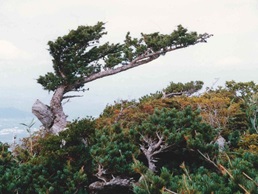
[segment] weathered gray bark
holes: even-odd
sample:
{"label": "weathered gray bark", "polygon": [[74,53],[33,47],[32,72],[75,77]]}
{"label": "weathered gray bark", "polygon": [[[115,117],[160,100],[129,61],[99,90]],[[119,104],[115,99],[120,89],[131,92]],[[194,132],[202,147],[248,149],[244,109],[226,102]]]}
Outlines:
{"label": "weathered gray bark", "polygon": [[116,177],[107,182],[97,181],[89,185],[90,193],[93,194],[103,194],[118,193],[129,194],[133,194],[133,190],[132,192],[133,186],[133,181],[130,179],[123,179]]}
{"label": "weathered gray bark", "polygon": [[54,117],[51,111],[50,107],[44,104],[39,100],[37,99],[35,103],[33,104],[32,109],[32,113],[38,118],[45,128],[50,129],[53,124],[54,118]]}
{"label": "weathered gray bark", "polygon": [[50,107],[44,104],[38,100],[37,99],[32,108],[32,112],[40,121],[47,130],[54,134],[58,134],[60,131],[64,130],[67,124],[66,116],[63,110],[62,104],[63,96],[65,92],[65,87],[63,86],[59,86],[54,93],[50,103]]}
{"label": "weathered gray bark", "polygon": [[144,144],[139,146],[141,147],[140,148],[143,152],[148,162],[148,167],[151,171],[156,172],[156,167],[155,163],[157,162],[157,158],[154,156],[165,151],[169,147],[163,140],[164,137],[159,135],[160,134],[156,133],[158,141],[156,138],[143,137]]}
{"label": "weathered gray bark", "polygon": [[53,95],[53,96],[50,103],[51,110],[54,116],[54,122],[51,128],[51,130],[54,134],[58,134],[60,131],[64,130],[67,124],[67,117],[64,112],[63,110],[62,103],[63,97],[65,93],[65,86],[59,86],[61,87],[57,88]]}
{"label": "weathered gray bark", "polygon": [[220,152],[222,152],[226,149],[225,148],[226,141],[220,134],[215,143],[217,144]]}

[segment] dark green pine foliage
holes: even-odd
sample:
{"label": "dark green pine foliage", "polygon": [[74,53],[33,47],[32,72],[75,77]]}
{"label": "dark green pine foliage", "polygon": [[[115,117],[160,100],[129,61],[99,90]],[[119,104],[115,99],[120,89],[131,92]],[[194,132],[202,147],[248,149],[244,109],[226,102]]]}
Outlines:
{"label": "dark green pine foliage", "polygon": [[[159,140],[157,134],[163,137],[163,142],[161,146],[168,148],[158,154],[162,159],[159,165],[171,165],[175,162],[177,166],[184,160],[195,159],[200,160],[200,154],[196,151],[199,150],[205,153],[209,152],[213,153],[213,158],[216,154],[215,149],[216,149],[216,145],[209,143],[212,142],[215,136],[215,132],[207,124],[201,123],[201,119],[198,111],[192,111],[189,106],[185,111],[179,111],[175,109],[168,109],[156,110],[154,114],[147,119],[143,120],[142,124],[130,129],[123,129],[119,123],[113,125],[102,129],[96,130],[96,144],[92,146],[91,153],[96,169],[100,166],[107,170],[104,172],[108,175],[118,175],[123,176],[133,174],[131,166],[133,157],[137,158],[137,157],[141,158],[143,162],[147,161],[140,151],[140,145],[148,146],[145,141],[147,139],[152,142],[158,142]],[[166,160],[167,156],[166,153],[169,153],[169,160],[174,156],[178,158],[169,162]],[[165,163],[163,163],[163,159],[165,159]]]}
{"label": "dark green pine foliage", "polygon": [[[138,107],[142,106],[146,101],[137,103],[132,102],[122,108],[122,104],[115,104],[112,108],[111,106],[103,113],[103,117],[96,120],[89,118],[74,121],[68,125],[66,130],[56,135],[36,133],[24,139],[22,144],[16,146],[14,153],[10,151],[9,145],[0,143],[0,193],[83,193],[89,193],[89,186],[96,181],[109,181],[116,177],[134,179],[133,190],[135,194],[156,194],[189,193],[219,194],[230,193],[258,193],[258,175],[257,136],[249,121],[249,129],[239,127],[239,120],[232,119],[229,126],[232,131],[228,136],[229,141],[223,150],[219,150],[215,142],[218,135],[218,130],[214,129],[201,119],[199,110],[195,111],[188,107],[183,110],[170,108],[164,104],[151,112],[145,112],[144,116],[133,117],[133,114],[140,115]],[[244,95],[247,100],[235,111],[249,111],[250,106],[257,106],[255,90],[245,89]],[[232,103],[242,101],[244,97],[227,89],[228,94],[223,90],[214,91],[229,97]],[[152,161],[156,167],[155,171],[150,170],[144,149],[154,148]],[[116,111],[118,115],[124,110],[123,115],[116,119],[108,119]],[[130,125],[125,125],[123,122],[130,117]],[[160,100],[160,102],[164,99],[155,99],[156,103]],[[129,107],[133,107],[129,112]],[[169,101],[174,99],[165,99]]]}
{"label": "dark green pine foliage", "polygon": [[227,184],[227,176],[222,176],[203,167],[196,169],[195,173],[190,173],[185,169],[183,173],[179,175],[174,175],[171,171],[164,167],[163,167],[159,174],[155,174],[151,171],[147,171],[143,174],[141,179],[138,183],[134,185],[134,194],[160,194],[183,193],[200,193],[207,194],[216,193],[218,194],[233,193],[233,191]]}
{"label": "dark green pine foliage", "polygon": [[226,89],[235,93],[236,96],[239,96],[244,99],[248,101],[248,100],[252,100],[251,99],[250,97],[258,92],[258,85],[254,82],[253,81],[247,82],[243,82],[227,81],[226,84]]}
{"label": "dark green pine foliage", "polygon": [[177,83],[171,82],[170,83],[168,86],[161,91],[158,91],[154,93],[149,94],[144,96],[139,99],[141,103],[142,102],[147,101],[152,99],[169,98],[176,96],[182,96],[180,95],[189,96],[197,92],[202,89],[204,83],[201,81],[190,81],[192,82],[180,83],[182,82]]}
{"label": "dark green pine foliage", "polygon": [[197,32],[190,32],[182,26],[178,25],[176,30],[169,34],[161,34],[157,32],[149,34],[142,33],[140,38],[132,38],[128,32],[123,43],[112,44],[108,42],[102,43],[101,38],[107,34],[103,22],[99,22],[93,26],[80,26],[75,30],[71,30],[68,34],[58,38],[54,41],[49,41],[48,44],[50,53],[53,59],[52,60],[54,72],[48,72],[45,76],[40,76],[37,80],[43,87],[46,90],[51,91],[55,91],[58,87],[63,86],[67,87],[65,92],[75,91],[83,87],[85,83],[92,81],[101,77],[118,73],[127,69],[127,68],[112,73],[110,72],[94,77],[95,74],[128,65],[128,69],[139,65],[147,63],[171,51],[183,48],[200,43],[206,42],[207,39],[212,36],[206,33],[202,34],[198,34]]}
{"label": "dark green pine foliage", "polygon": [[[189,107],[182,111],[178,111],[172,110],[173,114],[168,114],[171,110],[160,110],[156,112],[138,128],[142,135],[154,138],[158,137],[151,131],[159,131],[160,135],[165,133],[166,129],[171,128],[170,126],[174,126],[176,130],[176,134],[169,132],[164,139],[172,145],[166,152],[157,156],[158,161],[157,166],[161,168],[157,174],[145,167],[142,162],[136,161],[132,168],[141,175],[139,182],[133,186],[135,194],[148,194],[153,193],[157,194],[180,193],[202,193],[206,194],[215,193],[221,194],[228,193],[258,193],[258,170],[257,155],[245,151],[240,149],[238,152],[230,152],[229,150],[219,153],[215,143],[215,139],[216,135],[215,130],[208,127],[203,127],[207,124],[200,123],[198,116],[198,112],[194,113]],[[169,134],[173,135],[170,141]],[[196,120],[198,124],[194,124]],[[200,154],[196,153],[196,149]],[[200,134],[196,136],[199,132]]]}
{"label": "dark green pine foliage", "polygon": [[257,172],[257,168],[253,165],[258,162],[252,161],[258,156],[251,155],[247,153],[242,157],[236,158],[231,161],[224,161],[223,163],[228,173],[223,174],[221,172],[200,166],[194,169],[191,169],[183,163],[180,166],[182,172],[178,174],[173,173],[173,169],[169,171],[166,167],[162,167],[159,174],[156,174],[151,171],[144,168],[142,164],[138,162],[134,163],[134,169],[142,175],[140,181],[134,185],[134,194],[159,194],[182,193],[196,193],[209,194],[214,193],[218,194],[233,193],[258,193],[258,185],[257,183],[258,179]]}
{"label": "dark green pine foliage", "polygon": [[6,145],[1,144],[2,156],[0,161],[1,163],[0,168],[1,172],[0,185],[0,193],[28,193],[32,194],[41,193],[64,193],[68,194],[73,193],[88,193],[87,187],[92,169],[91,168],[91,158],[89,152],[89,146],[94,142],[93,134],[95,129],[94,122],[91,118],[86,118],[81,120],[77,120],[68,126],[68,129],[60,133],[59,136],[51,135],[46,135],[45,137],[41,137],[33,147],[33,155],[24,157],[27,152],[26,147],[23,151],[22,147],[14,153],[18,156],[13,155],[8,150]]}
{"label": "dark green pine foliage", "polygon": [[68,129],[60,133],[59,132],[59,136],[51,135],[45,139],[40,142],[40,146],[42,147],[41,156],[44,161],[44,165],[47,165],[48,171],[52,173],[53,178],[50,179],[53,184],[51,184],[51,187],[54,192],[72,193],[80,191],[82,193],[87,193],[87,188],[86,186],[90,178],[88,175],[91,174],[92,169],[91,164],[90,147],[94,142],[94,136],[95,126],[93,118],[86,118],[81,120],[77,120],[68,126]]}
{"label": "dark green pine foliage", "polygon": [[189,96],[198,91],[201,89],[202,89],[204,83],[201,81],[190,81],[192,82],[182,83],[176,83],[172,82],[163,90],[166,94],[183,95]]}
{"label": "dark green pine foliage", "polygon": [[[167,147],[163,152],[165,152],[163,155],[160,151],[160,157],[165,156],[160,160],[163,165],[172,165],[175,161],[179,166],[179,163],[184,161],[199,160],[199,155],[197,151],[198,150],[204,153],[210,153],[214,157],[217,155],[216,146],[214,143],[214,139],[217,135],[215,131],[207,124],[203,123],[198,111],[193,111],[189,106],[185,110],[181,111],[174,109],[168,109],[156,110],[154,114],[144,121],[143,121],[141,125],[135,128],[138,134],[139,132],[140,138],[135,141],[140,141],[139,143],[147,146],[143,138],[147,138],[155,142],[159,141],[157,134],[161,137],[163,137],[163,141],[162,146]],[[166,164],[163,162],[167,160],[171,161]],[[174,160],[171,158],[175,158]],[[170,154],[165,153],[167,152]]]}
{"label": "dark green pine foliage", "polygon": [[[46,90],[53,91],[60,85],[75,85],[77,89],[83,86],[79,84],[83,78],[93,74],[101,71],[101,60],[109,54],[112,55],[117,53],[122,47],[118,44],[112,44],[106,43],[99,46],[99,41],[102,36],[106,34],[104,30],[104,23],[100,22],[93,26],[80,26],[75,30],[71,30],[68,35],[62,37],[58,37],[57,40],[48,42],[50,55],[53,57],[52,63],[53,62],[54,73],[48,73],[44,76],[39,77],[38,81]],[[110,65],[110,62],[107,64]]]}
{"label": "dark green pine foliage", "polygon": [[[139,182],[140,183],[135,184],[133,189],[135,194],[161,194],[159,193],[166,194],[170,192],[168,191],[172,191],[167,188],[170,188],[171,183],[174,181],[173,178],[172,173],[166,168],[162,168],[160,174],[157,175],[152,172],[152,171],[145,169],[145,172],[142,176]],[[133,167],[139,172],[140,167],[141,168],[143,169],[139,163],[135,163]]]}
{"label": "dark green pine foliage", "polygon": [[[206,42],[212,35],[206,33],[202,34],[195,32],[190,32],[185,28],[180,25],[171,34],[162,34],[157,32],[149,34],[142,33],[140,38],[132,38],[128,32],[123,43],[118,43],[114,44],[108,42],[104,43],[100,40],[106,33],[103,21],[93,26],[80,26],[75,30],[71,30],[68,34],[58,38],[54,41],[48,41],[50,55],[52,56],[53,72],[49,72],[37,79],[37,82],[42,85],[45,90],[54,91],[50,104],[50,109],[45,108],[53,114],[43,115],[47,113],[41,110],[37,110],[36,106],[39,102],[38,100],[33,107],[33,113],[41,120],[46,128],[50,128],[53,133],[57,133],[65,128],[67,123],[61,102],[66,98],[79,97],[76,95],[66,95],[67,93],[85,91],[83,88],[85,84],[107,76],[110,76],[148,63],[169,52],[184,48],[193,45]],[[47,122],[42,120],[40,114],[47,118]]]}
{"label": "dark green pine foliage", "polygon": [[51,169],[46,165],[42,164],[21,164],[17,163],[10,168],[8,168],[0,175],[2,176],[1,180],[1,193],[28,193],[32,194],[43,193],[64,193],[68,194],[80,191],[80,192],[87,193],[85,186],[87,182],[87,177],[83,169],[76,169],[72,167],[69,163],[64,166],[59,166],[59,168]]}
{"label": "dark green pine foliage", "polygon": [[9,146],[8,144],[4,144],[0,142],[0,174],[1,172],[0,181],[0,193],[6,193],[11,190],[12,187],[15,186],[12,182],[9,182],[12,176],[12,171],[11,169],[15,166],[16,162],[13,159],[12,153],[9,150],[8,152]]}
{"label": "dark green pine foliage", "polygon": [[243,82],[227,81],[226,84],[226,89],[229,91],[234,93],[236,99],[233,100],[235,100],[239,99],[243,101],[243,106],[242,108],[246,115],[249,125],[249,129],[251,133],[258,133],[258,84],[252,81],[248,82]]}
{"label": "dark green pine foliage", "polygon": [[107,180],[111,178],[111,175],[117,176],[118,175],[126,177],[131,176],[135,174],[132,169],[131,166],[133,160],[132,156],[138,157],[139,153],[138,147],[135,143],[131,138],[128,130],[125,130],[120,127],[119,123],[118,123],[106,128],[96,130],[95,133],[96,142],[91,148],[91,155],[93,159],[93,163],[97,173],[97,168],[103,168],[103,171],[105,171],[105,175],[104,175]]}

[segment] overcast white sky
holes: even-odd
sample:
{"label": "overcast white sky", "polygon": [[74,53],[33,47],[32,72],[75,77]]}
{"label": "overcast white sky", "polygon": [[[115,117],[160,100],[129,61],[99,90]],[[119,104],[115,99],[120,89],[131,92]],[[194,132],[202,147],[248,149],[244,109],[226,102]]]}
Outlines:
{"label": "overcast white sky", "polygon": [[93,25],[100,21],[105,21],[108,34],[105,39],[111,42],[122,42],[127,31],[131,32],[133,36],[138,36],[141,32],[149,33],[158,31],[162,33],[171,33],[179,23],[191,31],[202,33],[207,32],[215,35],[205,44],[200,44],[170,53],[151,63],[117,75],[99,80],[87,85],[90,89],[82,98],[73,99],[65,105],[66,113],[72,118],[80,117],[88,115],[97,116],[103,109],[107,103],[112,103],[116,100],[123,99],[136,99],[146,94],[160,90],[165,87],[171,82],[185,82],[195,80],[203,80],[207,86],[211,86],[217,77],[221,86],[226,80],[247,81],[254,81],[258,83],[258,0],[218,0],[214,1],[200,0],[163,0],[159,1],[149,0],[76,0],[0,0],[0,92],[0,107],[15,107],[23,110],[30,111],[32,105],[37,98],[48,105],[51,95],[46,91],[42,90],[42,86],[36,83],[36,78],[52,70],[51,59],[47,49],[47,42],[65,34],[81,25]]}

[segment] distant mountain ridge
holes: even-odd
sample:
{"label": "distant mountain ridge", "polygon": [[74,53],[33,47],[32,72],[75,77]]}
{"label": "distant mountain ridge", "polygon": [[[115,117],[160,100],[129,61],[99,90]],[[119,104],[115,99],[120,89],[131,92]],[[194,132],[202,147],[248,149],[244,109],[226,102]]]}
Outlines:
{"label": "distant mountain ridge", "polygon": [[6,107],[8,108],[0,108],[0,118],[24,118],[32,116],[32,113],[31,113],[24,111],[11,107]]}

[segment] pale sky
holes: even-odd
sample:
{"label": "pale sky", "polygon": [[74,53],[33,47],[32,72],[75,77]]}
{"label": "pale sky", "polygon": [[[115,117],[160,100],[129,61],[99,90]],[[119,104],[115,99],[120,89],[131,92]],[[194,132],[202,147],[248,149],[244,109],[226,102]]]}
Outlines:
{"label": "pale sky", "polygon": [[106,30],[108,34],[104,39],[113,43],[122,42],[128,30],[134,36],[138,38],[141,32],[148,33],[154,32],[171,33],[179,23],[190,30],[200,33],[208,32],[215,35],[205,44],[200,44],[181,50],[169,53],[150,63],[132,70],[96,81],[86,85],[90,90],[84,94],[84,98],[75,98],[63,106],[70,118],[82,117],[87,115],[98,116],[105,106],[120,99],[137,99],[146,94],[155,92],[165,87],[171,82],[185,82],[197,80],[203,80],[206,86],[211,86],[215,79],[219,78],[218,84],[222,85],[228,80],[243,81],[254,81],[258,84],[258,0],[217,0],[213,1],[203,0],[163,0],[159,1],[149,0],[75,0],[71,1],[65,0],[0,0],[0,88],[0,107],[15,107],[29,112],[35,100],[39,99],[48,105],[52,93],[45,92],[40,85],[36,83],[36,78],[52,70],[51,58],[48,52],[47,42],[65,34],[81,25],[94,25],[99,21],[106,22]]}

